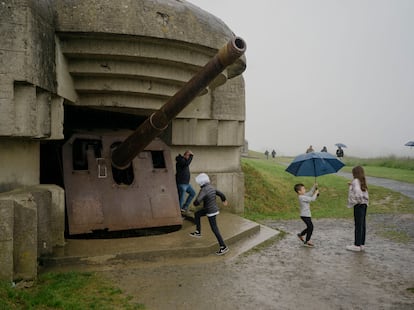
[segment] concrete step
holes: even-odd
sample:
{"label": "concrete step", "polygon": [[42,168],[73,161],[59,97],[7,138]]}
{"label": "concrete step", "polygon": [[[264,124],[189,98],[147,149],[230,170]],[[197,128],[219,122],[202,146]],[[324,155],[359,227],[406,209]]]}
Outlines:
{"label": "concrete step", "polygon": [[[87,240],[73,239],[67,239],[64,247],[56,248],[52,256],[42,257],[40,261],[43,269],[65,268],[72,270],[84,267],[96,267],[111,266],[119,264],[146,262],[162,262],[166,263],[170,260],[206,257],[211,256],[216,257],[215,252],[218,248],[218,243],[209,226],[208,219],[204,216],[201,221],[202,237],[197,239],[188,235],[196,229],[192,221],[185,220],[181,229],[171,233],[153,236],[113,239],[92,239]],[[234,214],[222,212],[217,218],[218,227],[230,251],[224,256],[234,257],[277,235],[279,232],[243,218]]]}

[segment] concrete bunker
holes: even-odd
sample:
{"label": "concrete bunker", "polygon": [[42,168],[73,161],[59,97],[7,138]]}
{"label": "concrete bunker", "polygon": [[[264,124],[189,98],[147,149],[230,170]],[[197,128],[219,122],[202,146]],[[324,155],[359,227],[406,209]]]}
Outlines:
{"label": "concrete bunker", "polygon": [[[188,2],[167,0],[157,1],[115,1],[104,0],[96,2],[53,0],[38,1],[25,0],[0,5],[0,25],[3,32],[0,38],[0,83],[2,90],[0,101],[0,162],[4,163],[0,177],[0,212],[2,220],[0,246],[1,259],[0,278],[8,279],[34,277],[36,272],[36,257],[53,254],[53,249],[64,245],[64,232],[70,235],[70,220],[65,221],[65,212],[77,213],[84,205],[91,219],[93,230],[117,228],[115,223],[107,223],[103,220],[104,200],[87,192],[82,199],[71,199],[72,209],[65,210],[68,200],[63,161],[68,164],[67,170],[74,172],[70,181],[77,185],[75,177],[84,178],[94,175],[100,183],[111,181],[106,188],[116,188],[120,191],[138,185],[142,172],[136,170],[142,162],[148,162],[148,170],[162,179],[151,189],[160,194],[149,200],[148,204],[162,203],[170,190],[163,189],[163,173],[173,174],[172,162],[176,154],[188,148],[196,152],[198,160],[193,164],[192,173],[208,172],[214,184],[225,190],[230,203],[229,212],[243,212],[244,183],[240,165],[240,147],[244,142],[244,82],[242,74],[246,66],[244,56],[237,59],[204,88],[191,104],[174,117],[166,130],[137,155],[130,171],[119,175],[112,165],[105,156],[166,102],[235,35],[222,21]],[[152,217],[173,219],[172,227],[177,216],[150,209]],[[84,218],[79,216],[77,228],[86,226]],[[75,150],[66,150],[72,142]],[[82,233],[83,227],[73,233]]]}

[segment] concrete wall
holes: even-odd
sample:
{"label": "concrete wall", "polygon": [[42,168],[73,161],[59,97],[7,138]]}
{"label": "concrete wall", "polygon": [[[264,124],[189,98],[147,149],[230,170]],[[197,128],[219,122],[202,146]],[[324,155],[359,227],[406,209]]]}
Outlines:
{"label": "concrete wall", "polygon": [[13,254],[14,244],[13,240],[14,222],[14,202],[11,200],[4,200],[0,199],[0,260],[0,280],[12,280],[13,278],[14,263]]}
{"label": "concrete wall", "polygon": [[40,1],[28,1],[4,1],[0,3],[0,86],[1,90],[0,101],[0,136],[9,136],[32,137],[38,138],[50,136],[50,118],[47,107],[50,103],[50,94],[55,92],[54,30],[53,23],[53,12],[50,0]]}
{"label": "concrete wall", "polygon": [[36,277],[37,273],[37,212],[35,204],[32,197],[29,193],[15,193],[8,197],[0,193],[0,213],[2,216],[2,220],[0,223],[0,250],[2,258],[0,272],[0,279],[11,281],[17,279],[32,279]]}
{"label": "concrete wall", "polygon": [[36,186],[24,188],[0,194],[0,279],[5,280],[34,279],[37,275],[37,258],[42,255],[51,255],[54,247],[64,246],[64,220],[65,216],[64,205],[64,191],[60,187],[53,185],[40,185]]}
{"label": "concrete wall", "polygon": [[1,169],[0,184],[0,193],[12,190],[20,187],[34,185],[39,183],[39,142],[29,140],[12,138],[0,138],[0,165]]}

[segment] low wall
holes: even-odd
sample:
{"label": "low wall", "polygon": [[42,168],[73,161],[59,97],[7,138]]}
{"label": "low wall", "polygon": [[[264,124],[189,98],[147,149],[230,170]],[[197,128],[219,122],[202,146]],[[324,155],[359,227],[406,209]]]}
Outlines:
{"label": "low wall", "polygon": [[44,255],[51,254],[55,246],[64,246],[64,190],[55,185],[39,185],[0,194],[0,280],[5,280],[10,281],[24,279],[33,279],[37,277],[37,260],[40,255]]}

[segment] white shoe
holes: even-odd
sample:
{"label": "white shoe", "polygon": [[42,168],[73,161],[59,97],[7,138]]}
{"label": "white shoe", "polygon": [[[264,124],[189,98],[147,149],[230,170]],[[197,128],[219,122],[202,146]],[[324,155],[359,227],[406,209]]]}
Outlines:
{"label": "white shoe", "polygon": [[361,250],[361,251],[365,251],[365,246],[363,245],[360,246]]}
{"label": "white shoe", "polygon": [[219,256],[224,254],[228,252],[229,250],[230,249],[226,246],[224,247],[220,247],[220,248],[216,253],[216,255],[220,255]]}
{"label": "white shoe", "polygon": [[361,247],[360,246],[350,245],[348,246],[346,246],[346,250],[357,252],[360,252],[361,251]]}

